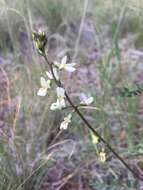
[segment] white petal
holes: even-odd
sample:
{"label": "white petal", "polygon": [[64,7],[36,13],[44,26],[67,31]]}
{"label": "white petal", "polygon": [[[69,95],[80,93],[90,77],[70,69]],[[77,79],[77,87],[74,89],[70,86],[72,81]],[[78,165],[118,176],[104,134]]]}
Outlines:
{"label": "white petal", "polygon": [[59,68],[60,70],[64,68],[65,65],[61,64],[60,64]]}
{"label": "white petal", "polygon": [[77,64],[73,62],[74,63],[68,63],[66,64],[70,66],[73,67]]}
{"label": "white petal", "polygon": [[61,108],[58,98],[55,104],[54,102],[53,104],[52,104],[50,109],[53,110],[57,109],[61,109]]}
{"label": "white petal", "polygon": [[51,80],[47,80],[46,83],[46,88],[51,88],[50,83],[51,85]]}
{"label": "white petal", "polygon": [[52,110],[60,109],[61,111],[61,107],[62,108],[66,106],[65,104],[65,100],[63,99],[61,100],[57,99],[56,103],[53,103],[50,108]]}
{"label": "white petal", "polygon": [[67,61],[67,56],[64,56],[61,61],[61,65],[65,65]]}
{"label": "white petal", "polygon": [[89,105],[93,102],[94,98],[93,97],[89,97],[86,101],[86,104]]}
{"label": "white petal", "polygon": [[50,74],[52,73],[47,71],[46,73],[48,77],[48,78],[52,80],[53,78],[52,74]]}
{"label": "white petal", "polygon": [[81,102],[84,102],[87,98],[88,97],[84,94],[86,93],[82,93],[81,92],[80,97]]}
{"label": "white petal", "polygon": [[93,144],[97,144],[99,142],[99,138],[97,136],[92,133],[91,135],[92,141]]}
{"label": "white petal", "polygon": [[46,88],[47,86],[47,80],[46,82],[45,78],[41,77],[40,79],[41,83],[41,87],[42,87]]}
{"label": "white petal", "polygon": [[90,97],[87,96],[83,93],[82,92],[80,96],[81,102],[81,104],[84,104],[89,105],[93,102],[94,98],[92,96]]}
{"label": "white petal", "polygon": [[[54,75],[57,80],[59,80],[59,76],[58,73],[57,68],[54,67],[53,70]],[[54,79],[52,73],[47,71],[46,73],[48,77],[50,80]]]}
{"label": "white petal", "polygon": [[38,96],[46,96],[47,92],[47,89],[43,88],[40,88],[37,93]]}
{"label": "white petal", "polygon": [[56,103],[57,109],[61,110],[62,107],[58,98]]}
{"label": "white petal", "polygon": [[72,115],[73,114],[70,114],[67,116],[69,120],[71,119]]}
{"label": "white petal", "polygon": [[54,104],[51,104],[50,110],[54,110],[58,109],[58,107],[57,103],[52,103]]}
{"label": "white petal", "polygon": [[72,115],[70,114],[66,117],[65,117],[63,122],[61,123],[60,127],[61,131],[62,129],[65,130],[67,129],[69,124],[71,121],[71,119]]}
{"label": "white petal", "polygon": [[53,72],[54,74],[56,79],[59,80],[59,76],[58,73],[57,68],[53,68]]}
{"label": "white petal", "polygon": [[66,130],[68,127],[68,123],[64,121],[63,121],[60,126],[60,130]]}
{"label": "white petal", "polygon": [[66,70],[70,72],[74,72],[76,69],[73,67],[69,65],[71,64],[66,64],[65,69]]}
{"label": "white petal", "polygon": [[64,99],[65,95],[65,90],[63,88],[59,87],[58,86],[56,90],[58,98],[62,98],[63,97]]}
{"label": "white petal", "polygon": [[66,105],[64,98],[60,100],[59,101],[59,107],[63,108],[67,106]]}
{"label": "white petal", "polygon": [[64,56],[61,61],[59,68],[60,69],[64,69],[66,67],[67,57],[68,56]]}

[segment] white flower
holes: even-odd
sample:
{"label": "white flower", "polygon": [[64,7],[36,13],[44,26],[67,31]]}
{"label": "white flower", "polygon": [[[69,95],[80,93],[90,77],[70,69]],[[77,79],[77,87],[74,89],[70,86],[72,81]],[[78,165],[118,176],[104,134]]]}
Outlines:
{"label": "white flower", "polygon": [[59,87],[58,86],[56,90],[57,92],[57,97],[58,97],[57,101],[59,105],[60,110],[61,108],[66,106],[65,103],[65,99],[64,101],[65,95],[65,90],[63,88]]}
{"label": "white flower", "polygon": [[62,122],[60,126],[60,130],[66,130],[67,129],[69,124],[71,121],[71,119],[72,115],[70,114],[66,117],[65,117],[63,122]]}
{"label": "white flower", "polygon": [[59,106],[58,105],[59,109],[66,107],[65,99],[57,99],[57,102]]}
{"label": "white flower", "polygon": [[56,90],[58,99],[62,99],[65,98],[65,92],[64,88],[60,87],[57,87]]}
{"label": "white flower", "polygon": [[47,92],[47,89],[51,87],[50,86],[51,81],[49,80],[46,81],[45,78],[41,77],[40,80],[41,84],[41,88],[38,90],[37,95],[40,96],[46,96]]}
{"label": "white flower", "polygon": [[54,103],[52,103],[50,109],[53,110],[60,109],[60,110],[65,107],[66,107],[65,100],[63,99],[59,100],[58,98],[57,101]]}
{"label": "white flower", "polygon": [[76,69],[73,67],[77,64],[75,63],[67,63],[67,56],[64,56],[61,61],[61,63],[55,61],[54,64],[58,67],[59,67],[60,70],[63,69],[67,70],[65,71],[74,72]]}
{"label": "white flower", "polygon": [[59,105],[57,101],[56,103],[52,103],[50,109],[50,110],[54,110],[59,109]]}
{"label": "white flower", "polygon": [[81,104],[84,104],[88,106],[89,105],[94,101],[94,98],[92,96],[88,97],[83,93],[82,93],[80,97],[81,101]]}
{"label": "white flower", "polygon": [[[58,69],[54,67],[53,70],[54,75],[57,80],[59,80],[59,76],[57,70]],[[46,73],[48,77],[50,80],[54,79],[52,73],[47,71]]]}
{"label": "white flower", "polygon": [[53,103],[50,108],[52,110],[60,109],[66,107],[65,101],[64,97],[65,99],[65,90],[63,88],[59,87],[58,86],[56,90],[57,94],[57,99],[56,103]]}

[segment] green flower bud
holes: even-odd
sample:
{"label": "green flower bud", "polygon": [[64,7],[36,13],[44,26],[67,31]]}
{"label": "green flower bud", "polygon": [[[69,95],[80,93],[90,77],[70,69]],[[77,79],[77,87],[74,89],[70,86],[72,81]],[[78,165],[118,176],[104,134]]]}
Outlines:
{"label": "green flower bud", "polygon": [[45,32],[40,32],[42,31],[38,32],[33,32],[32,36],[34,41],[35,41],[35,44],[36,48],[41,55],[43,55],[45,50],[45,46],[47,45],[47,38]]}

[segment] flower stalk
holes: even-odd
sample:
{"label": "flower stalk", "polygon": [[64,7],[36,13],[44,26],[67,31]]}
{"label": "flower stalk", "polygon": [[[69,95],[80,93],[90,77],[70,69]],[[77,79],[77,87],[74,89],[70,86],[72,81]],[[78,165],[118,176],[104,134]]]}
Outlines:
{"label": "flower stalk", "polygon": [[[65,95],[67,100],[75,112],[81,119],[86,125],[88,129],[92,131],[106,147],[112,152],[114,156],[116,156],[117,159],[120,160],[120,161],[134,176],[140,180],[143,181],[143,177],[141,176],[132,169],[129,164],[125,161],[124,160],[110,145],[91,125],[79,110],[77,106],[76,107],[67,93],[65,90]],[[55,76],[54,75],[52,64],[51,62],[50,64],[47,58],[46,53],[44,56],[47,63],[50,67],[50,69],[56,84],[58,85],[56,86],[62,87],[63,87],[63,86],[60,80],[58,82]]]}
{"label": "flower stalk", "polygon": [[[89,130],[93,132],[93,133],[99,140],[101,142],[109,149],[112,153],[127,169],[137,178],[142,181],[143,181],[143,176],[139,175],[122,157],[118,154],[106,140],[96,131],[84,116],[80,111],[79,108],[81,106],[74,105],[70,97],[66,91],[67,90],[64,90],[64,97],[68,102],[70,106],[66,106],[72,108],[73,110],[80,118],[86,125],[85,125]],[[64,87],[64,86],[60,80],[56,75],[55,77],[54,66],[54,62],[49,62],[49,61],[46,55],[45,49],[39,49],[42,50],[41,54],[45,59],[49,67],[52,77],[56,84],[58,88],[62,88],[65,89]],[[66,66],[65,60],[62,60],[64,61],[60,64],[56,64],[59,66],[57,67],[64,68],[66,70],[70,70],[72,73],[72,70],[74,70],[73,66],[75,66],[75,64],[71,64]],[[62,124],[61,128],[65,129],[67,128],[67,124],[71,122],[70,120],[71,116],[68,118],[64,119],[63,123]],[[102,153],[101,156],[105,158],[102,160],[106,160],[105,157],[105,152],[100,152]],[[66,59],[65,57],[64,59]],[[92,101],[91,99],[90,101]]]}

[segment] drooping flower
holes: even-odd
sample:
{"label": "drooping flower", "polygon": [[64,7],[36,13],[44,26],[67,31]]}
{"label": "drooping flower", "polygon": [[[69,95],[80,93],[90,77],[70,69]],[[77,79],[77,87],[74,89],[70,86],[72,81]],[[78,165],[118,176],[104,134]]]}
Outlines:
{"label": "drooping flower", "polygon": [[[53,69],[53,73],[57,81],[58,79],[59,81],[59,77],[58,73],[57,68],[54,67]],[[53,80],[54,78],[51,72],[50,71],[46,71],[46,74],[50,80]]]}
{"label": "drooping flower", "polygon": [[46,79],[42,77],[40,79],[41,84],[41,88],[38,90],[37,95],[40,96],[46,96],[47,92],[48,89],[51,88],[50,85],[51,81],[49,80],[46,81]]}
{"label": "drooping flower", "polygon": [[60,126],[60,130],[66,130],[67,129],[69,124],[71,121],[71,119],[72,115],[70,114],[66,117],[65,117],[63,122],[62,122]]}
{"label": "drooping flower", "polygon": [[89,97],[87,96],[83,93],[81,93],[80,100],[81,98],[81,102],[79,103],[83,104],[87,105],[87,106],[91,104],[94,100],[95,99],[91,96]]}
{"label": "drooping flower", "polygon": [[103,150],[99,153],[100,161],[104,163],[106,160],[106,154],[104,149],[101,149]]}
{"label": "drooping flower", "polygon": [[64,56],[61,61],[60,63],[55,61],[54,63],[61,71],[63,69],[69,72],[73,72],[77,69],[74,67],[76,64],[77,63],[67,63],[67,56]]}

